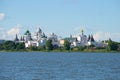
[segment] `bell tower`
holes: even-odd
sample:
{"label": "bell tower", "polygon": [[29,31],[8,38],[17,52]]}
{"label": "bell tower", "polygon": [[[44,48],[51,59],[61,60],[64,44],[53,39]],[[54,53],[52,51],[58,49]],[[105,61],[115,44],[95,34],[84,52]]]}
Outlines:
{"label": "bell tower", "polygon": [[82,28],[81,31],[82,37],[84,34],[84,30]]}

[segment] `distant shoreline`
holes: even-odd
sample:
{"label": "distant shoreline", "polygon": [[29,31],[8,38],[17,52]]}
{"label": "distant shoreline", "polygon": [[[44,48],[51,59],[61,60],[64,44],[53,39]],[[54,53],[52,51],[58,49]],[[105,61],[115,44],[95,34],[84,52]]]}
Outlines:
{"label": "distant shoreline", "polygon": [[101,50],[103,51],[97,50],[90,50],[86,51],[88,50],[83,51],[79,51],[78,49],[78,51],[68,50],[45,50],[39,51],[35,50],[37,51],[33,50],[1,50],[0,52],[82,52],[86,53],[90,52],[95,53],[102,53],[100,52],[105,53],[120,53],[120,51],[107,51]]}

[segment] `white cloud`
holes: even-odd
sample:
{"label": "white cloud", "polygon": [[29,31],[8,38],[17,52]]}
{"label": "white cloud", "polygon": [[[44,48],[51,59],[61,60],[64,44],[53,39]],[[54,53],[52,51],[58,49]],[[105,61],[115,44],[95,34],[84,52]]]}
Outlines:
{"label": "white cloud", "polygon": [[12,35],[19,34],[20,29],[17,27],[15,27],[7,31],[8,36],[9,35]]}
{"label": "white cloud", "polygon": [[100,32],[97,32],[93,35],[96,41],[97,39],[97,41],[100,40],[108,40],[110,38],[115,41],[119,41],[120,43],[120,33],[113,33],[98,31]]}
{"label": "white cloud", "polygon": [[[108,39],[109,35],[108,35],[105,33],[100,31],[98,32],[97,32],[93,35],[96,41],[97,40],[98,41],[99,40]],[[108,34],[109,34],[109,33],[108,32]]]}
{"label": "white cloud", "polygon": [[0,13],[0,21],[4,19],[5,15],[4,13]]}
{"label": "white cloud", "polygon": [[19,37],[23,29],[22,28],[20,24],[15,25],[17,26],[10,28],[12,29],[7,30],[3,27],[0,27],[0,36],[1,34],[0,39],[9,40],[14,40],[16,34],[18,34]]}
{"label": "white cloud", "polygon": [[16,26],[12,28],[7,31],[6,32],[6,39],[13,40],[14,39],[16,34],[19,36],[21,31],[21,27],[22,28],[20,24],[17,24]]}
{"label": "white cloud", "polygon": [[21,28],[19,24],[16,24],[18,25],[14,27],[7,31],[7,34],[10,35],[15,35],[20,33],[20,28]]}

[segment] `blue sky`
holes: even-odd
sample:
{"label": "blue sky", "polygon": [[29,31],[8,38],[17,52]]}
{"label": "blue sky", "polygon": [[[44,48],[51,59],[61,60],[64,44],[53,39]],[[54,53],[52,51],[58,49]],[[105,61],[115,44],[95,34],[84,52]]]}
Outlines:
{"label": "blue sky", "polygon": [[80,29],[84,29],[84,31],[86,35],[91,34],[93,34],[96,40],[108,39],[110,36],[113,40],[118,41],[120,41],[120,4],[120,0],[0,0],[0,33],[1,37],[0,39],[10,39],[14,38],[15,34],[23,35],[26,30],[29,29],[32,33],[35,32],[37,27],[39,27],[47,34],[53,32],[58,35],[64,37],[71,35],[69,34],[76,35],[80,33]]}

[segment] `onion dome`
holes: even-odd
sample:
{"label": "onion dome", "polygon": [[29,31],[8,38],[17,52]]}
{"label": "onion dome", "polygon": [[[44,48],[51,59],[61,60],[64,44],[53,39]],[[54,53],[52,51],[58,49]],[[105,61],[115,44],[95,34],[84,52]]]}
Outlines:
{"label": "onion dome", "polygon": [[27,30],[24,35],[31,35],[30,31],[28,30]]}

